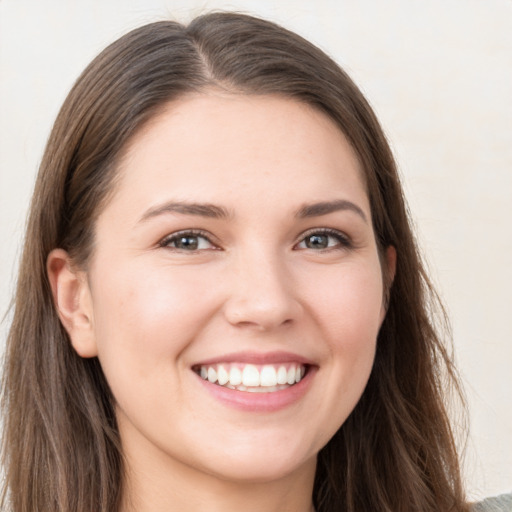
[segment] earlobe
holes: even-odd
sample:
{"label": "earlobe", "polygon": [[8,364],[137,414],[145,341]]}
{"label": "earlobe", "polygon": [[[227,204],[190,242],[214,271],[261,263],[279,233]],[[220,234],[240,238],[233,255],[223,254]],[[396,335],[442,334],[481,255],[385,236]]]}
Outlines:
{"label": "earlobe", "polygon": [[69,336],[74,349],[81,357],[88,358],[97,356],[97,349],[94,331],[92,301],[89,286],[84,272],[76,270],[72,265],[68,253],[61,249],[55,249],[49,255],[47,261],[47,271],[55,306],[60,319]]}

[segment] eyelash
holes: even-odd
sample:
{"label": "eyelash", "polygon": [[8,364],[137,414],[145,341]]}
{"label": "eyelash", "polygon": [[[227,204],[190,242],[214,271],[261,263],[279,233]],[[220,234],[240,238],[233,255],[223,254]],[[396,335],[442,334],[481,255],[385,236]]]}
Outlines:
{"label": "eyelash", "polygon": [[[353,247],[352,243],[348,236],[337,230],[332,229],[328,228],[315,228],[317,229],[312,229],[301,235],[301,239],[295,246],[305,242],[306,239],[315,235],[332,237],[338,242],[334,245],[326,247],[321,249],[323,251],[337,250],[344,249],[349,249]],[[307,247],[303,249],[312,249]]]}
{"label": "eyelash", "polygon": [[[208,250],[218,250],[219,248],[216,244],[211,241],[211,235],[201,230],[184,230],[172,234],[162,239],[159,243],[159,247],[166,248],[182,252],[194,252]],[[345,249],[349,249],[353,247],[351,240],[346,235],[339,231],[327,228],[312,229],[301,235],[300,241],[295,244],[293,248],[297,248],[300,244],[305,243],[306,239],[315,235],[320,236],[326,236],[336,239],[336,244],[322,248],[317,252]],[[207,241],[212,247],[202,249],[198,247],[187,249],[176,247],[172,247],[171,244],[186,238],[201,238]],[[305,247],[298,250],[307,250],[305,249],[316,250],[309,247]]]}
{"label": "eyelash", "polygon": [[[184,230],[172,234],[166,237],[160,241],[158,245],[163,248],[168,248],[179,251],[186,252],[192,252],[204,250],[215,250],[219,248],[211,241],[210,236],[206,233],[200,230]],[[175,243],[181,239],[185,238],[201,238],[205,240],[214,247],[207,249],[201,249],[197,248],[189,250],[181,248],[175,247],[171,247],[171,243]]]}

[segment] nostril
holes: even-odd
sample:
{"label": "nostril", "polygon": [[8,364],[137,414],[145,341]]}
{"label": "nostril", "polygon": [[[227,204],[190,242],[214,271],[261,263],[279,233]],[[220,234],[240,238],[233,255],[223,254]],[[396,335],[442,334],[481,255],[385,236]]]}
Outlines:
{"label": "nostril", "polygon": [[293,297],[283,294],[279,296],[268,297],[256,296],[250,299],[233,297],[227,301],[224,307],[224,312],[226,320],[231,324],[238,327],[266,330],[286,326],[290,326],[300,317],[302,309],[300,305]]}

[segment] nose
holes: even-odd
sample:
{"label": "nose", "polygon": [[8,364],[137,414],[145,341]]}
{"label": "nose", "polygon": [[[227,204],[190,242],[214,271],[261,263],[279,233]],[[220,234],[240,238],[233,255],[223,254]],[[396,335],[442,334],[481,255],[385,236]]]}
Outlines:
{"label": "nose", "polygon": [[259,253],[250,257],[240,256],[235,268],[230,277],[229,296],[224,306],[224,315],[228,322],[234,326],[251,328],[261,331],[269,331],[285,325],[296,323],[302,313],[302,306],[297,296],[293,281],[284,263],[277,258],[266,254]]}

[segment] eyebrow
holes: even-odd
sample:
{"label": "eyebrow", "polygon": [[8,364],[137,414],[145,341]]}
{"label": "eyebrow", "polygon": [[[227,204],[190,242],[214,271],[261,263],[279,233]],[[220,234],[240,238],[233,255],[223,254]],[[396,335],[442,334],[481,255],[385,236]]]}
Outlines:
{"label": "eyebrow", "polygon": [[212,204],[206,203],[173,202],[172,202],[166,202],[166,203],[152,207],[143,214],[139,222],[143,222],[160,215],[168,213],[176,213],[186,215],[192,215],[217,219],[223,219],[232,217],[231,213],[226,208]]}
{"label": "eyebrow", "polygon": [[[148,209],[141,217],[139,222],[144,222],[157,216],[169,213],[176,213],[184,215],[192,215],[209,218],[218,219],[225,219],[233,217],[232,213],[224,207],[208,203],[170,202],[165,203]],[[294,215],[298,218],[310,218],[329,214],[334,212],[347,210],[352,211],[357,214],[367,223],[367,218],[362,209],[353,202],[346,200],[334,200],[307,204],[301,207]]]}
{"label": "eyebrow", "polygon": [[298,211],[296,215],[299,218],[307,218],[325,215],[339,211],[348,210],[353,212],[360,216],[365,222],[369,222],[363,210],[359,206],[352,202],[347,200],[333,200],[335,201],[320,202],[303,205]]}

